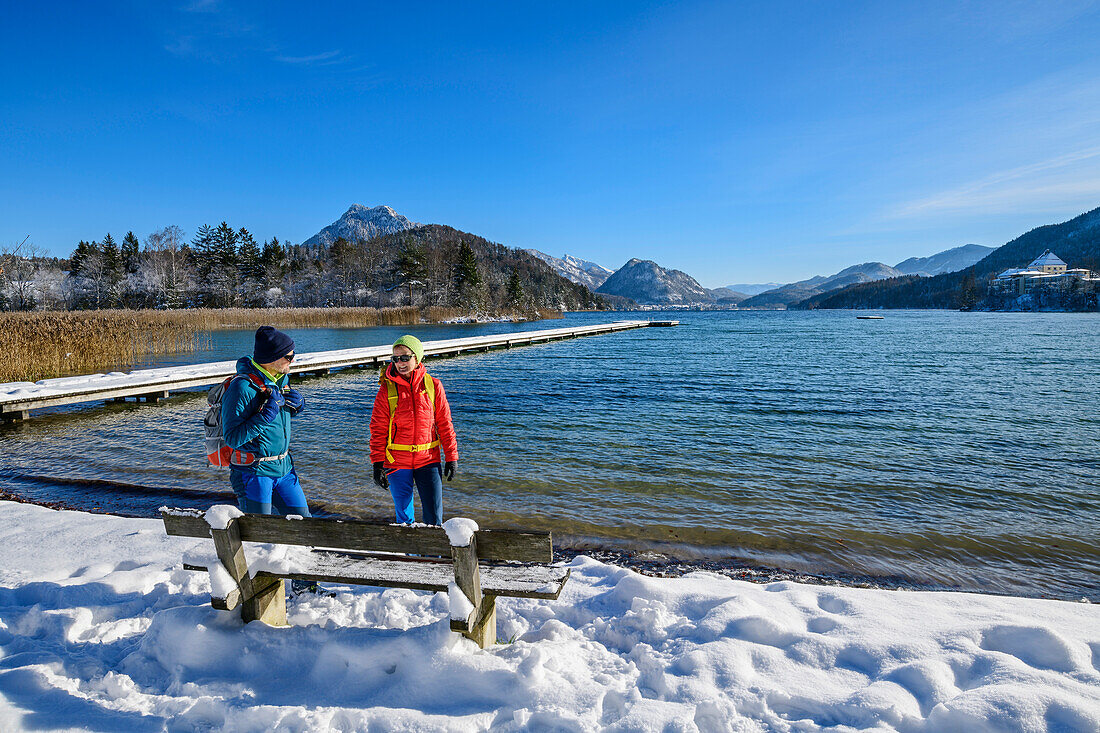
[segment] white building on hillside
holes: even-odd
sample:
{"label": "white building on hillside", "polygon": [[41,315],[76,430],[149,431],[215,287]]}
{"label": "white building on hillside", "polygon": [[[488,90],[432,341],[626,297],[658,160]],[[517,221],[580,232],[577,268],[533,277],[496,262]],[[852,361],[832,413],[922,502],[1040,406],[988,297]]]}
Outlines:
{"label": "white building on hillside", "polygon": [[1048,249],[1026,267],[1009,269],[999,274],[992,282],[993,289],[1001,292],[1021,295],[1038,291],[1068,291],[1076,287],[1095,288],[1100,279],[1089,270],[1081,268],[1068,268],[1068,264]]}

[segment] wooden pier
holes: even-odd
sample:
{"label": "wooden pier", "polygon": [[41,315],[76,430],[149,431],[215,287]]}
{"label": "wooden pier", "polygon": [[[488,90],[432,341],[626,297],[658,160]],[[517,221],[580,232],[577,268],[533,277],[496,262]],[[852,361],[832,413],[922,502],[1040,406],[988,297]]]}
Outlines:
{"label": "wooden pier", "polygon": [[[31,410],[97,401],[125,401],[128,397],[155,403],[166,398],[172,392],[212,385],[236,373],[236,360],[140,370],[127,373],[115,373],[42,380],[38,382],[0,384],[0,419],[19,421],[29,419]],[[612,323],[424,342],[425,356],[443,357],[609,333],[653,326],[676,326],[679,321],[620,321]],[[392,353],[391,345],[297,354],[291,368],[292,374],[321,376],[329,374],[333,369],[370,367],[388,361]]]}

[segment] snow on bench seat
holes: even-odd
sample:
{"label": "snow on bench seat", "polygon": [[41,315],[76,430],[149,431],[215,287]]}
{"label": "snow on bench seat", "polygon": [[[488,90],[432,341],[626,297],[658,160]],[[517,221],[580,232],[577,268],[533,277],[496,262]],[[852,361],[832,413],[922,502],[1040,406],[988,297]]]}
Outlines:
{"label": "snow on bench seat", "polygon": [[[253,574],[257,577],[278,577],[326,582],[369,585],[381,587],[400,587],[439,592],[447,591],[454,579],[453,566],[450,562],[419,561],[414,559],[387,559],[376,557],[351,556],[345,553],[321,551],[307,552],[292,552],[288,554],[288,567],[266,569],[261,561]],[[557,599],[570,573],[567,568],[532,565],[479,565],[482,592],[488,595],[549,599]]]}

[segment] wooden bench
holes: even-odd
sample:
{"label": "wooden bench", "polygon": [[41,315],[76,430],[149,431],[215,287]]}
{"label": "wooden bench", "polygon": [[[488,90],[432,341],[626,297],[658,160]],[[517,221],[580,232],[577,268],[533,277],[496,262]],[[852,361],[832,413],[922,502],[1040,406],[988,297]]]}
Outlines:
{"label": "wooden bench", "polygon": [[[209,522],[201,509],[160,509],[167,535],[212,538],[220,568],[185,563],[188,569],[210,571],[213,607],[226,611],[240,607],[244,622],[257,620],[276,626],[287,626],[284,579],[292,579],[445,592],[451,593],[451,627],[484,648],[496,641],[496,597],[558,598],[571,570],[552,566],[552,538],[550,532],[522,532],[506,530],[478,530],[469,535],[468,546],[452,546],[447,530],[432,526],[409,526],[346,520],[286,518],[268,515],[239,515],[235,507],[216,507],[210,511],[222,510]],[[242,542],[297,546],[312,549],[299,551],[274,568],[258,566],[250,571]]]}

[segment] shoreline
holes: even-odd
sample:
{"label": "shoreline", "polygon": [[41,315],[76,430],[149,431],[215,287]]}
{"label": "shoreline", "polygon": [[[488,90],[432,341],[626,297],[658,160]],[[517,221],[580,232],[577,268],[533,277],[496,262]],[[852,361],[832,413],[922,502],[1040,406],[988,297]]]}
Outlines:
{"label": "shoreline", "polygon": [[[760,584],[792,582],[818,586],[895,591],[961,593],[1020,599],[1092,603],[1085,598],[1075,599],[1050,596],[1025,595],[931,583],[922,583],[900,576],[877,577],[852,573],[816,573],[802,570],[747,564],[733,557],[726,558],[686,560],[669,556],[654,550],[637,553],[608,547],[595,547],[590,544],[601,540],[597,537],[576,538],[567,536],[566,541],[580,541],[588,547],[564,547],[556,545],[554,549],[555,562],[572,562],[581,557],[587,557],[608,565],[624,568],[652,578],[680,578],[692,573],[701,571],[714,573],[731,579]],[[0,502],[6,501],[37,506],[56,511],[67,511],[132,519],[153,519],[158,517],[105,510],[98,506],[85,507],[66,501],[36,501],[0,488]],[[317,518],[356,519],[345,515],[324,512]]]}
{"label": "shoreline", "polygon": [[7,663],[0,679],[0,725],[5,730],[393,730],[437,731],[559,729],[596,730],[1100,730],[1099,612],[1095,605],[961,593],[897,592],[785,582],[751,583],[702,571],[679,578],[653,578],[585,556],[569,561],[570,577],[559,599],[509,599],[497,604],[497,642],[483,649],[451,631],[448,593],[334,584],[323,594],[303,593],[287,597],[288,625],[276,628],[211,607],[209,574],[181,569],[180,560],[191,553],[210,554],[210,539],[165,536],[160,519],[128,519],[5,502],[0,518],[0,649]]}

